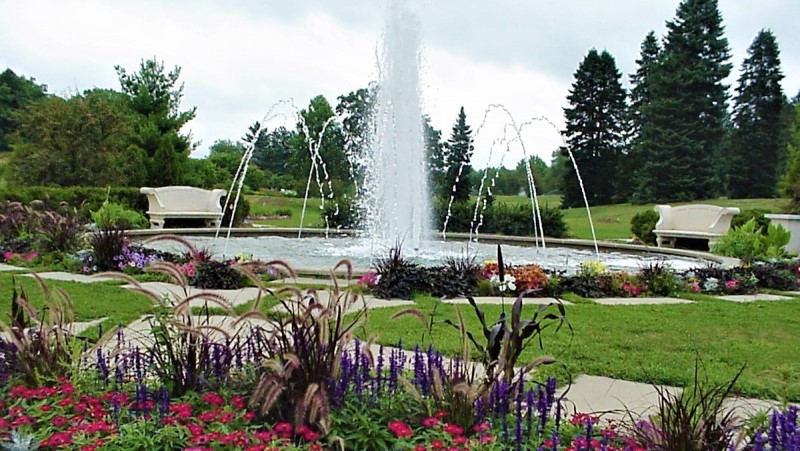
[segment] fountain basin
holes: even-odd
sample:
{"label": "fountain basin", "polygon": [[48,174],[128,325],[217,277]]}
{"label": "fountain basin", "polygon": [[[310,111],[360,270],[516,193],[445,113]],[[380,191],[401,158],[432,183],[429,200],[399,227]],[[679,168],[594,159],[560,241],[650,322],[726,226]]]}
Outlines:
{"label": "fountain basin", "polygon": [[[474,257],[477,262],[496,259],[496,245],[501,243],[505,262],[512,265],[537,264],[549,269],[562,270],[569,274],[576,273],[583,261],[600,260],[611,270],[622,270],[633,272],[653,262],[663,262],[678,271],[715,264],[726,266],[736,265],[739,261],[702,252],[677,249],[667,249],[623,243],[598,242],[599,253],[595,253],[594,242],[587,240],[547,238],[543,247],[540,240],[532,237],[481,235],[478,242],[469,241],[469,234],[447,233],[447,240],[442,240],[441,234],[433,234],[418,250],[403,246],[403,255],[410,260],[426,266],[442,264],[448,257]],[[361,237],[354,231],[303,230],[299,239],[297,229],[261,228],[230,229],[230,240],[226,241],[229,229],[221,229],[218,238],[214,238],[216,231],[212,229],[169,229],[168,233],[181,235],[199,249],[207,249],[217,258],[232,258],[239,254],[250,255],[255,259],[284,261],[297,271],[303,273],[326,273],[343,258],[349,260],[357,273],[367,272],[376,260],[387,256],[394,242],[381,242]],[[186,250],[182,245],[172,242],[157,242],[148,245],[158,249],[181,252]],[[159,235],[159,231],[143,230],[128,232],[136,241]]]}

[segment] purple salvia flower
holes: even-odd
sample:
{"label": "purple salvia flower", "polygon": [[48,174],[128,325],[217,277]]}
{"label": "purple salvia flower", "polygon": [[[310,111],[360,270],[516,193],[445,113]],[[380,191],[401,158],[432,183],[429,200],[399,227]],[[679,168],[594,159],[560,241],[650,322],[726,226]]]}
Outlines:
{"label": "purple salvia flower", "polygon": [[384,349],[383,345],[380,345],[378,354],[376,367],[375,376],[373,387],[373,392],[378,395],[382,390],[383,369],[384,363]]}
{"label": "purple salvia flower", "polygon": [[759,428],[755,434],[752,440],[753,445],[751,449],[754,451],[765,451],[766,449],[765,444],[766,446],[766,438],[763,433]]}

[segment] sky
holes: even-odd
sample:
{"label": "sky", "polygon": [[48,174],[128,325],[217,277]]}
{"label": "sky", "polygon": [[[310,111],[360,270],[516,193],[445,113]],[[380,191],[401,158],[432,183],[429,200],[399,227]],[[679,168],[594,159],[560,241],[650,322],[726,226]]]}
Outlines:
{"label": "sky", "polygon": [[[199,145],[192,156],[203,157],[216,140],[240,140],[250,125],[274,111],[283,112],[267,125],[294,127],[293,113],[321,93],[335,107],[338,97],[366,86],[376,79],[388,0],[169,0],[54,0],[0,0],[0,71],[9,68],[48,86],[48,91],[65,97],[92,88],[120,89],[115,65],[135,72],[144,58],[162,61],[168,69],[179,65],[184,86],[183,109],[197,107],[197,117],[186,126]],[[666,34],[666,22],[673,19],[680,0],[571,0],[549,1],[519,0],[409,0],[408,7],[418,14],[421,28],[421,98],[423,109],[446,140],[462,105],[477,139],[473,167],[514,166],[524,155],[537,155],[549,164],[552,152],[562,144],[563,113],[576,68],[591,49],[606,50],[614,57],[625,87],[636,66],[642,40],[651,29],[659,38]],[[732,56],[731,94],[749,46],[760,29],[770,29],[776,36],[781,52],[784,93],[793,98],[800,90],[800,33],[795,28],[800,12],[799,0],[718,0]],[[507,150],[494,145],[511,123],[521,130],[523,146],[515,145]]]}

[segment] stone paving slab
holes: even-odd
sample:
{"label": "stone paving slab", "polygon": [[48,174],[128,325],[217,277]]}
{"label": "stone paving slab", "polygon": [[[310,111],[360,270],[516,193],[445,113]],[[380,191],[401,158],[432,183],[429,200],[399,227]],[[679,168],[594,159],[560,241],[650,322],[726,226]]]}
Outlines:
{"label": "stone paving slab", "polygon": [[[259,291],[258,287],[248,287],[232,290],[224,290],[204,289],[192,287],[186,287],[186,291],[178,285],[164,282],[144,282],[139,284],[140,287],[153,293],[160,297],[169,296],[173,301],[177,300],[181,300],[199,293],[211,293],[222,297],[228,301],[233,307],[244,304],[258,297]],[[206,301],[201,297],[190,302],[190,306],[195,307],[201,307],[205,305]],[[123,288],[131,289],[136,288],[131,284],[122,285]],[[213,302],[209,302],[210,307],[214,306]]]}
{"label": "stone paving slab", "polygon": [[[512,305],[516,299],[515,297],[474,297],[476,304],[501,304]],[[522,299],[523,305],[546,305],[552,303],[557,303],[560,301],[556,298],[544,297],[526,297]],[[442,302],[453,304],[470,304],[467,298],[453,298],[451,299],[443,299]],[[570,301],[561,300],[560,302],[565,305],[572,305]]]}
{"label": "stone paving slab", "polygon": [[622,297],[618,298],[604,298],[592,299],[595,303],[603,305],[649,305],[672,304],[687,304],[694,303],[693,301],[684,299],[663,297],[643,298],[627,298]]}
{"label": "stone paving slab", "polygon": [[749,302],[764,301],[773,301],[788,300],[795,299],[792,297],[772,294],[762,293],[758,293],[753,295],[730,295],[718,296],[719,299],[735,302],[745,303]]}
{"label": "stone paving slab", "polygon": [[[104,281],[120,280],[107,277],[98,277],[87,275],[56,271],[54,272],[46,272],[36,273],[40,278],[47,280],[52,280],[67,281],[85,283],[106,282]],[[33,277],[33,274],[24,274],[25,277]]]}
{"label": "stone paving slab", "polygon": [[[407,305],[415,305],[414,301],[398,299],[388,299],[390,300],[381,299],[368,295],[359,295],[356,299],[345,311],[345,313],[352,313],[364,308],[365,304],[368,309],[395,307]],[[315,300],[326,307],[330,305],[331,297],[331,292],[323,290],[317,291]],[[288,301],[288,305],[296,305],[300,302],[307,306],[311,297],[305,294],[302,301],[292,299]],[[282,303],[273,307],[273,311],[287,314],[287,310]]]}
{"label": "stone paving slab", "polygon": [[0,272],[5,271],[25,271],[28,269],[26,268],[18,267],[11,265],[6,264],[4,263],[0,263]]}
{"label": "stone paving slab", "polygon": [[[566,392],[565,399],[568,413],[580,412],[597,414],[606,419],[625,420],[644,418],[655,413],[659,402],[659,396],[657,388],[650,384],[620,380],[599,376],[580,375],[576,378],[571,387],[562,387],[557,390],[557,397]],[[733,411],[734,416],[740,419],[745,419],[758,412],[781,408],[781,404],[775,401],[764,400],[735,397],[725,399],[724,408]],[[666,386],[658,386],[665,393],[676,395],[681,393],[682,388]]]}

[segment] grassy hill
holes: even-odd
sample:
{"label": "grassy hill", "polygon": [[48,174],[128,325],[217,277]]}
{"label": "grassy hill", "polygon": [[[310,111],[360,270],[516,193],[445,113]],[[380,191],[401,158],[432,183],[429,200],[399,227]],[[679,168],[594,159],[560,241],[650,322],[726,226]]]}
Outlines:
{"label": "grassy hill", "polygon": [[[607,240],[631,238],[630,224],[631,218],[639,212],[653,209],[654,204],[637,205],[626,203],[612,205],[596,206],[589,209],[597,238]],[[252,220],[257,224],[285,227],[299,227],[303,203],[303,199],[252,195],[247,197],[251,204],[251,216],[263,218]],[[735,199],[719,198],[694,203],[711,204],[728,207],[737,207],[743,210],[758,209],[774,212],[780,212],[787,199]],[[564,216],[571,236],[575,238],[592,239],[589,217],[585,208],[564,209]],[[309,199],[303,227],[323,227],[319,199]],[[503,202],[511,204],[530,204],[530,198],[515,196],[498,196],[496,202]],[[553,207],[560,205],[560,197],[556,195],[539,196],[539,205]]]}

